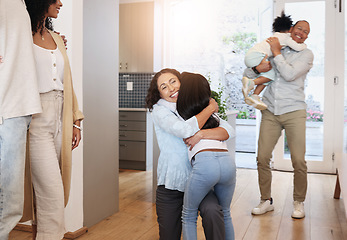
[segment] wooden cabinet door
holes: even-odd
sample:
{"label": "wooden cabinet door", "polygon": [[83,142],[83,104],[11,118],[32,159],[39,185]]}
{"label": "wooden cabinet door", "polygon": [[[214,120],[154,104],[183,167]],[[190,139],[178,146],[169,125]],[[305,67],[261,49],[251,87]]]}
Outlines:
{"label": "wooden cabinet door", "polygon": [[120,34],[119,41],[120,47],[119,45],[120,72],[153,72],[153,45],[154,23],[154,2],[142,2],[138,3],[120,4],[120,25],[119,30]]}
{"label": "wooden cabinet door", "polygon": [[134,22],[132,11],[132,4],[120,4],[119,7],[119,71],[122,72],[129,72],[129,67],[128,65],[130,61],[133,47],[132,48],[133,42],[132,30],[133,20]]}

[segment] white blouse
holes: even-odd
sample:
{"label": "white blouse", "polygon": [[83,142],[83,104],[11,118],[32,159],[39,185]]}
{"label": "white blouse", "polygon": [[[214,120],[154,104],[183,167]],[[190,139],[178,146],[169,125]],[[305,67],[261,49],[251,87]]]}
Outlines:
{"label": "white blouse", "polygon": [[[207,149],[219,149],[228,150],[227,147],[226,141],[222,141],[209,139],[202,139],[192,148],[194,149],[190,150],[188,150],[188,155],[190,162],[192,159],[199,151]],[[189,149],[189,147],[187,148]]]}
{"label": "white blouse", "polygon": [[46,49],[41,47],[34,44],[34,52],[36,64],[37,73],[38,77],[38,87],[40,93],[45,93],[49,92],[53,90],[59,90],[63,91],[64,63],[63,56],[57,47],[55,50]]}

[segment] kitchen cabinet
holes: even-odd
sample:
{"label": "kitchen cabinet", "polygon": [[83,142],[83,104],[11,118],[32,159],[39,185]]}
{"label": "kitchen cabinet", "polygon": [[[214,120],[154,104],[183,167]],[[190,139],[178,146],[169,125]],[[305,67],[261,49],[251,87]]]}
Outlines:
{"label": "kitchen cabinet", "polygon": [[119,5],[119,72],[153,72],[153,56],[154,22],[154,2],[140,2],[136,3],[125,3]]}
{"label": "kitchen cabinet", "polygon": [[127,169],[146,170],[146,111],[120,111],[119,114],[119,168]]}

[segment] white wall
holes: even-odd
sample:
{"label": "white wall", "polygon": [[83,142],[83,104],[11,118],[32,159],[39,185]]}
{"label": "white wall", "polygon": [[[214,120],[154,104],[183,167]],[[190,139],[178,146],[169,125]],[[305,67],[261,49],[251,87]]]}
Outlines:
{"label": "white wall", "polygon": [[[342,13],[336,10],[335,23],[332,23],[336,26],[336,30],[335,45],[337,46],[335,54],[334,63],[337,70],[336,75],[339,79],[339,85],[336,86],[337,90],[342,97],[337,100],[335,106],[335,112],[339,112],[339,116],[335,116],[335,124],[338,129],[338,133],[334,140],[340,143],[336,152],[337,165],[341,190],[341,199],[344,203],[346,215],[347,217],[347,129],[345,123],[341,120],[345,118],[344,113],[347,106],[346,100],[347,98],[347,86],[346,77],[345,73],[347,72],[345,68],[347,67],[345,60],[346,60],[347,40],[345,37],[345,33],[347,32],[347,16],[345,4],[342,4]],[[342,49],[346,51],[340,50]]]}
{"label": "white wall", "polygon": [[343,158],[340,162],[339,168],[339,179],[341,190],[341,197],[342,197],[341,201],[344,201],[345,211],[347,217],[347,154],[344,154]]}
{"label": "white wall", "polygon": [[163,67],[164,49],[164,38],[165,38],[164,34],[165,16],[164,12],[165,8],[164,0],[155,0],[154,3],[154,47],[153,52],[154,50],[153,59],[153,68],[154,72],[156,72],[160,71]]}
{"label": "white wall", "polygon": [[[83,0],[75,0],[73,1],[63,1],[63,6],[57,20],[53,22],[55,30],[66,36],[68,43],[68,54],[71,66],[74,88],[78,101],[80,109],[83,111],[82,84],[82,80],[83,72],[82,68],[83,64],[83,47],[82,43],[83,31]],[[73,151],[72,160],[72,182],[69,202],[65,210],[66,231],[73,232],[83,227],[83,131],[82,133],[82,140],[79,147]]]}

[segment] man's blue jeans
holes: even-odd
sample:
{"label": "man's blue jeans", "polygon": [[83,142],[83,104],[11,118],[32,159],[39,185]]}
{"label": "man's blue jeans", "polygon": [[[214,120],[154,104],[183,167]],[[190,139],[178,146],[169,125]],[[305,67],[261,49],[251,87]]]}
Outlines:
{"label": "man's blue jeans", "polygon": [[235,187],[236,179],[236,168],[234,160],[228,152],[217,152],[205,151],[197,154],[192,162],[193,168],[188,180],[184,195],[184,203],[182,216],[183,228],[183,240],[196,240],[197,238],[196,222],[197,222],[199,204],[209,191],[213,188],[223,212],[225,228],[225,239],[228,240],[234,239],[234,231],[230,211],[230,207]]}
{"label": "man's blue jeans", "polygon": [[25,163],[26,141],[27,131],[31,120],[31,116],[26,116],[7,119],[6,118],[0,126],[0,240],[4,240],[8,239],[9,232],[14,228],[21,218],[23,213],[24,195],[24,173]]}

